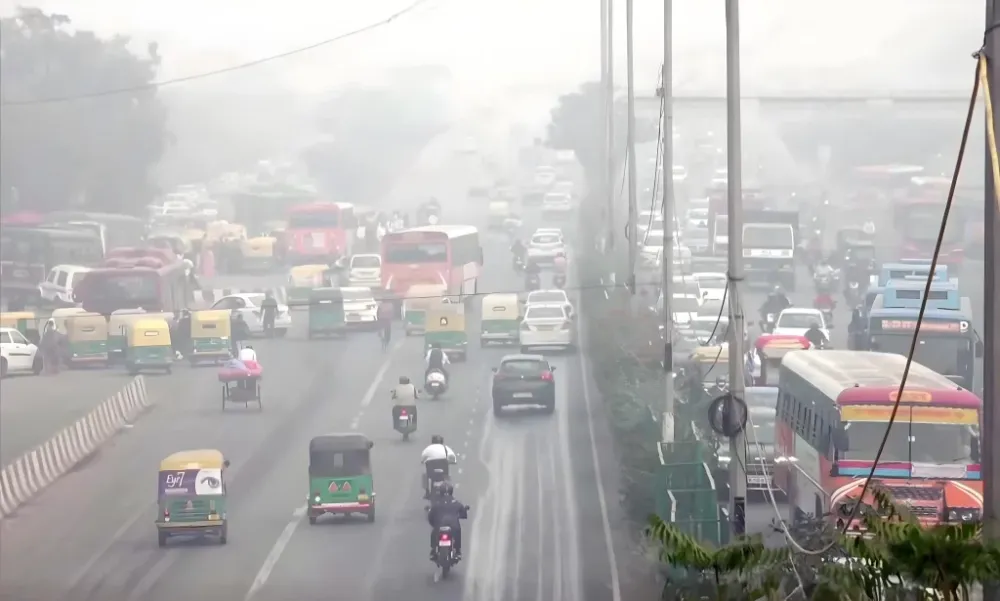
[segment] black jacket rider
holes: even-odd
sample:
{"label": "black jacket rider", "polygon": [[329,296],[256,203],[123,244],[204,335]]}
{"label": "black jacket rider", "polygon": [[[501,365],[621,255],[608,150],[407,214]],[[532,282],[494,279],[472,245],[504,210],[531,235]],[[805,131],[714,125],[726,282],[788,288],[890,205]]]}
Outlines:
{"label": "black jacket rider", "polygon": [[465,505],[446,492],[443,496],[436,497],[428,512],[428,522],[432,526],[431,539],[431,556],[433,560],[436,549],[440,527],[446,526],[451,528],[451,535],[454,542],[454,549],[460,556],[462,548],[462,537],[460,520],[469,518]]}
{"label": "black jacket rider", "polygon": [[786,309],[790,307],[791,303],[783,293],[772,293],[767,298],[761,308],[761,317],[766,319],[766,315],[770,313],[776,316]]}
{"label": "black jacket rider", "polygon": [[803,334],[811,344],[817,347],[823,346],[829,341],[818,325],[814,324]]}

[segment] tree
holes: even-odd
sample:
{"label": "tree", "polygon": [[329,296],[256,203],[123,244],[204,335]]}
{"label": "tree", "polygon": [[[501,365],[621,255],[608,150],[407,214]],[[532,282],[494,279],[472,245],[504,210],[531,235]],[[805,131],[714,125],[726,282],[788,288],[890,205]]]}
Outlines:
{"label": "tree", "polygon": [[[554,149],[573,150],[586,173],[599,173],[602,167],[601,160],[604,143],[603,125],[604,118],[603,91],[600,82],[589,82],[581,85],[576,91],[561,96],[551,112],[547,144]],[[615,141],[612,147],[618,152],[623,154],[626,142],[627,124],[627,107],[625,102],[620,100],[615,102]],[[656,140],[656,121],[637,116],[636,126],[637,144]]]}
{"label": "tree", "polygon": [[303,157],[312,175],[329,194],[340,200],[371,203],[389,191],[392,184],[434,137],[445,130],[449,116],[436,78],[449,77],[427,66],[395,72],[392,85],[347,88],[322,105],[317,116],[317,127],[326,139],[306,149]]}
{"label": "tree", "polygon": [[[129,39],[121,36],[101,40],[93,31],[71,30],[69,17],[32,8],[20,8],[14,17],[0,19],[0,95],[3,105],[0,115],[0,177],[5,201],[16,197],[20,209],[47,210],[81,206],[92,209],[136,213],[147,203],[152,193],[148,172],[164,151],[166,112],[153,87],[142,89],[152,82],[160,62],[155,43],[150,45],[145,56],[134,55],[128,48]],[[121,88],[142,88],[133,92],[53,102],[46,99],[71,98]]]}

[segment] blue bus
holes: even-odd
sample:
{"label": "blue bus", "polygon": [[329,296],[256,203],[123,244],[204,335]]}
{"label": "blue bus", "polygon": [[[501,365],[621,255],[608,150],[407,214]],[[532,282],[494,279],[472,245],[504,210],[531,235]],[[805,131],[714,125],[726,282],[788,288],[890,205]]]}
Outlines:
{"label": "blue bus", "polygon": [[[949,378],[966,389],[973,390],[975,362],[983,353],[983,346],[973,327],[973,313],[970,298],[960,296],[956,281],[945,281],[932,282],[927,306],[915,351],[914,360]],[[876,297],[868,315],[869,350],[908,355],[916,328],[920,305],[925,294],[926,280],[904,279],[889,281],[881,294]]]}
{"label": "blue bus", "polygon": [[[865,308],[870,311],[873,305],[876,296],[883,293],[887,284],[893,280],[909,280],[925,282],[930,272],[930,263],[923,260],[903,259],[896,263],[883,264],[877,277],[873,276],[871,283],[866,293]],[[934,282],[949,282],[947,266],[938,264],[932,278]]]}

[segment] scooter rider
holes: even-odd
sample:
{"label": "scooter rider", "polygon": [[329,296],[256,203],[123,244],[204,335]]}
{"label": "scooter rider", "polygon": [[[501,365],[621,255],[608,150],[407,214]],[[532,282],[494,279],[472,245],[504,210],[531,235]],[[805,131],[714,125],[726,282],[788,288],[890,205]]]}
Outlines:
{"label": "scooter rider", "polygon": [[440,343],[433,343],[425,358],[426,365],[425,380],[432,370],[438,370],[445,375],[446,379],[450,379],[450,375],[443,366],[451,364],[447,355],[441,348]]}
{"label": "scooter rider", "polygon": [[418,400],[418,393],[417,389],[407,376],[400,376],[398,382],[397,386],[393,389],[392,394],[393,399],[400,403],[406,403],[412,400]]}
{"label": "scooter rider", "polygon": [[517,237],[513,242],[510,248],[515,264],[519,263],[523,265],[525,261],[526,248],[522,241]]}
{"label": "scooter rider", "polygon": [[776,316],[786,309],[790,307],[791,303],[783,291],[780,286],[776,286],[768,296],[760,309],[761,320],[766,320],[767,314],[773,314]]}
{"label": "scooter rider", "polygon": [[804,337],[807,338],[812,345],[818,348],[824,348],[829,341],[817,322],[813,322],[808,330],[804,333]]}
{"label": "scooter rider", "polygon": [[442,468],[447,476],[449,465],[457,463],[457,456],[452,449],[444,444],[443,436],[439,435],[432,435],[431,444],[423,450],[421,458],[421,464],[425,466],[423,479],[425,494],[425,498],[430,498],[430,470],[437,468]]}
{"label": "scooter rider", "polygon": [[428,511],[428,521],[432,528],[431,535],[431,542],[430,559],[434,562],[436,553],[440,527],[446,526],[450,528],[454,546],[453,548],[457,559],[461,559],[462,551],[462,536],[460,520],[469,518],[467,506],[454,498],[454,487],[448,483],[442,487],[440,496],[433,501]]}

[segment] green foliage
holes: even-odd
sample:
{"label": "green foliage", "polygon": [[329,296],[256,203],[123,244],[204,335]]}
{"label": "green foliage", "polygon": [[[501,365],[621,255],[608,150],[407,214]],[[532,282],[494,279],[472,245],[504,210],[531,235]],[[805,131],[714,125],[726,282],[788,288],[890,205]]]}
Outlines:
{"label": "green foliage", "polygon": [[19,8],[14,16],[0,19],[0,96],[7,105],[0,112],[0,193],[8,208],[41,210],[66,208],[72,204],[94,209],[135,213],[143,209],[154,191],[148,175],[163,153],[166,142],[166,110],[152,87],[132,92],[64,102],[30,104],[33,100],[79,96],[114,89],[141,87],[153,82],[160,62],[156,44],[150,44],[144,56],[137,55],[128,49],[129,38],[118,36],[104,40],[91,31],[72,29],[69,17],[32,8]]}

